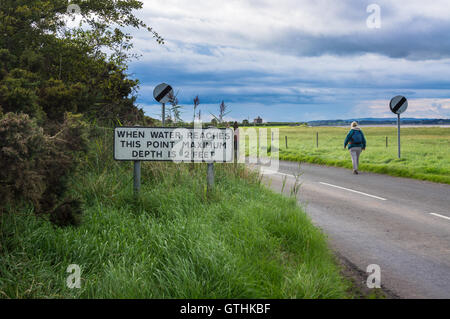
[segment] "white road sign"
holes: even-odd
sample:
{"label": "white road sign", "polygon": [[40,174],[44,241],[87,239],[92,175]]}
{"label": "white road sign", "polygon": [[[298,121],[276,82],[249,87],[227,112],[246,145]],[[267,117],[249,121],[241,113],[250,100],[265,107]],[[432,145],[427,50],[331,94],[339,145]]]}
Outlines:
{"label": "white road sign", "polygon": [[234,132],[232,128],[222,129],[215,128],[205,129],[169,128],[150,127],[116,127],[114,130],[114,159],[122,161],[164,161],[187,162],[233,162],[233,140]]}
{"label": "white road sign", "polygon": [[162,83],[155,87],[154,92],[153,90],[153,95],[156,100],[161,103],[168,103],[170,99],[170,96],[173,95],[173,90],[171,86],[165,83]]}
{"label": "white road sign", "polygon": [[408,106],[408,102],[406,98],[403,96],[397,96],[393,98],[390,103],[390,108],[393,113],[397,114],[401,114],[406,111]]}

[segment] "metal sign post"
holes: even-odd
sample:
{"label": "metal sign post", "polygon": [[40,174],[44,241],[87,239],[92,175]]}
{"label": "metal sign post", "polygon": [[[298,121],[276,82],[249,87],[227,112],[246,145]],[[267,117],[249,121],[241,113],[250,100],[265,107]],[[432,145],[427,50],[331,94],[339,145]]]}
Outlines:
{"label": "metal sign post", "polygon": [[162,103],[162,127],[166,126],[165,125],[165,103]]}
{"label": "metal sign post", "polygon": [[234,133],[234,168],[236,169],[238,161],[238,157],[239,141],[239,127],[237,122],[235,121],[233,125]]}
{"label": "metal sign post", "polygon": [[398,137],[398,157],[400,160],[401,156],[401,149],[400,128],[400,114],[401,114],[406,111],[408,107],[408,103],[407,99],[403,96],[398,96],[394,97],[390,102],[390,108],[393,113],[398,115],[397,116]]}
{"label": "metal sign post", "polygon": [[400,160],[401,156],[401,136],[400,138],[401,133],[399,132],[401,132],[400,127],[400,114],[397,114],[397,120],[398,136],[398,157]]}
{"label": "metal sign post", "polygon": [[173,90],[171,86],[165,83],[160,84],[154,88],[153,95],[156,101],[160,102],[162,105],[162,125],[164,128],[165,122],[165,103],[169,102],[170,101],[170,97],[173,96]]}
{"label": "metal sign post", "polygon": [[134,194],[137,195],[138,195],[140,191],[141,181],[141,162],[139,161],[134,161]]}
{"label": "metal sign post", "polygon": [[207,194],[210,194],[213,188],[214,184],[214,163],[208,163],[207,166]]}
{"label": "metal sign post", "polygon": [[139,195],[141,186],[141,162],[139,161],[134,161],[133,178],[133,189],[134,195],[137,197]]}

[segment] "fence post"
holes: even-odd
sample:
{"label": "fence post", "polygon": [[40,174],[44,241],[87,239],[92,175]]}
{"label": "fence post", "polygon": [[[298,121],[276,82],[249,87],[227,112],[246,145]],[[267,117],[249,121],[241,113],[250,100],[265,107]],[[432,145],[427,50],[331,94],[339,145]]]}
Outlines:
{"label": "fence post", "polygon": [[288,149],[288,139],[286,135],[285,138],[286,149]]}
{"label": "fence post", "polygon": [[319,132],[316,132],[316,146],[318,149],[319,145]]}
{"label": "fence post", "polygon": [[386,148],[388,148],[388,137],[386,135]]}

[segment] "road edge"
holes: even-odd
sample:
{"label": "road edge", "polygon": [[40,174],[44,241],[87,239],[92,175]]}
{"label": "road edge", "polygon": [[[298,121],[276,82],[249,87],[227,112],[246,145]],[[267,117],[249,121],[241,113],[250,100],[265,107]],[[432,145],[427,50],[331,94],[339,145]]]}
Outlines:
{"label": "road edge", "polygon": [[351,284],[349,291],[350,295],[357,299],[402,299],[401,297],[389,289],[382,285],[380,289],[371,289],[367,287],[366,282],[368,274],[364,271],[360,269],[353,263],[347,258],[337,251],[330,247],[334,256],[336,261],[340,267],[342,276],[346,278]]}

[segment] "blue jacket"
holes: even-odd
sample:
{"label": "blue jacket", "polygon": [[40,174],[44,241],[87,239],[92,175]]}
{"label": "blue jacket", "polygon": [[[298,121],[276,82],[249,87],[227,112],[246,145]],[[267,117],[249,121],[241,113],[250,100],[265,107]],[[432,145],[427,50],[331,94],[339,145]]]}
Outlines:
{"label": "blue jacket", "polygon": [[[358,128],[354,129],[351,129],[348,134],[346,138],[344,143],[344,147],[346,147],[348,143],[348,150],[354,147],[357,147],[366,148],[366,140],[362,131]],[[356,144],[352,144],[351,142],[351,138],[355,131],[360,131],[360,132],[362,136],[362,143]]]}

